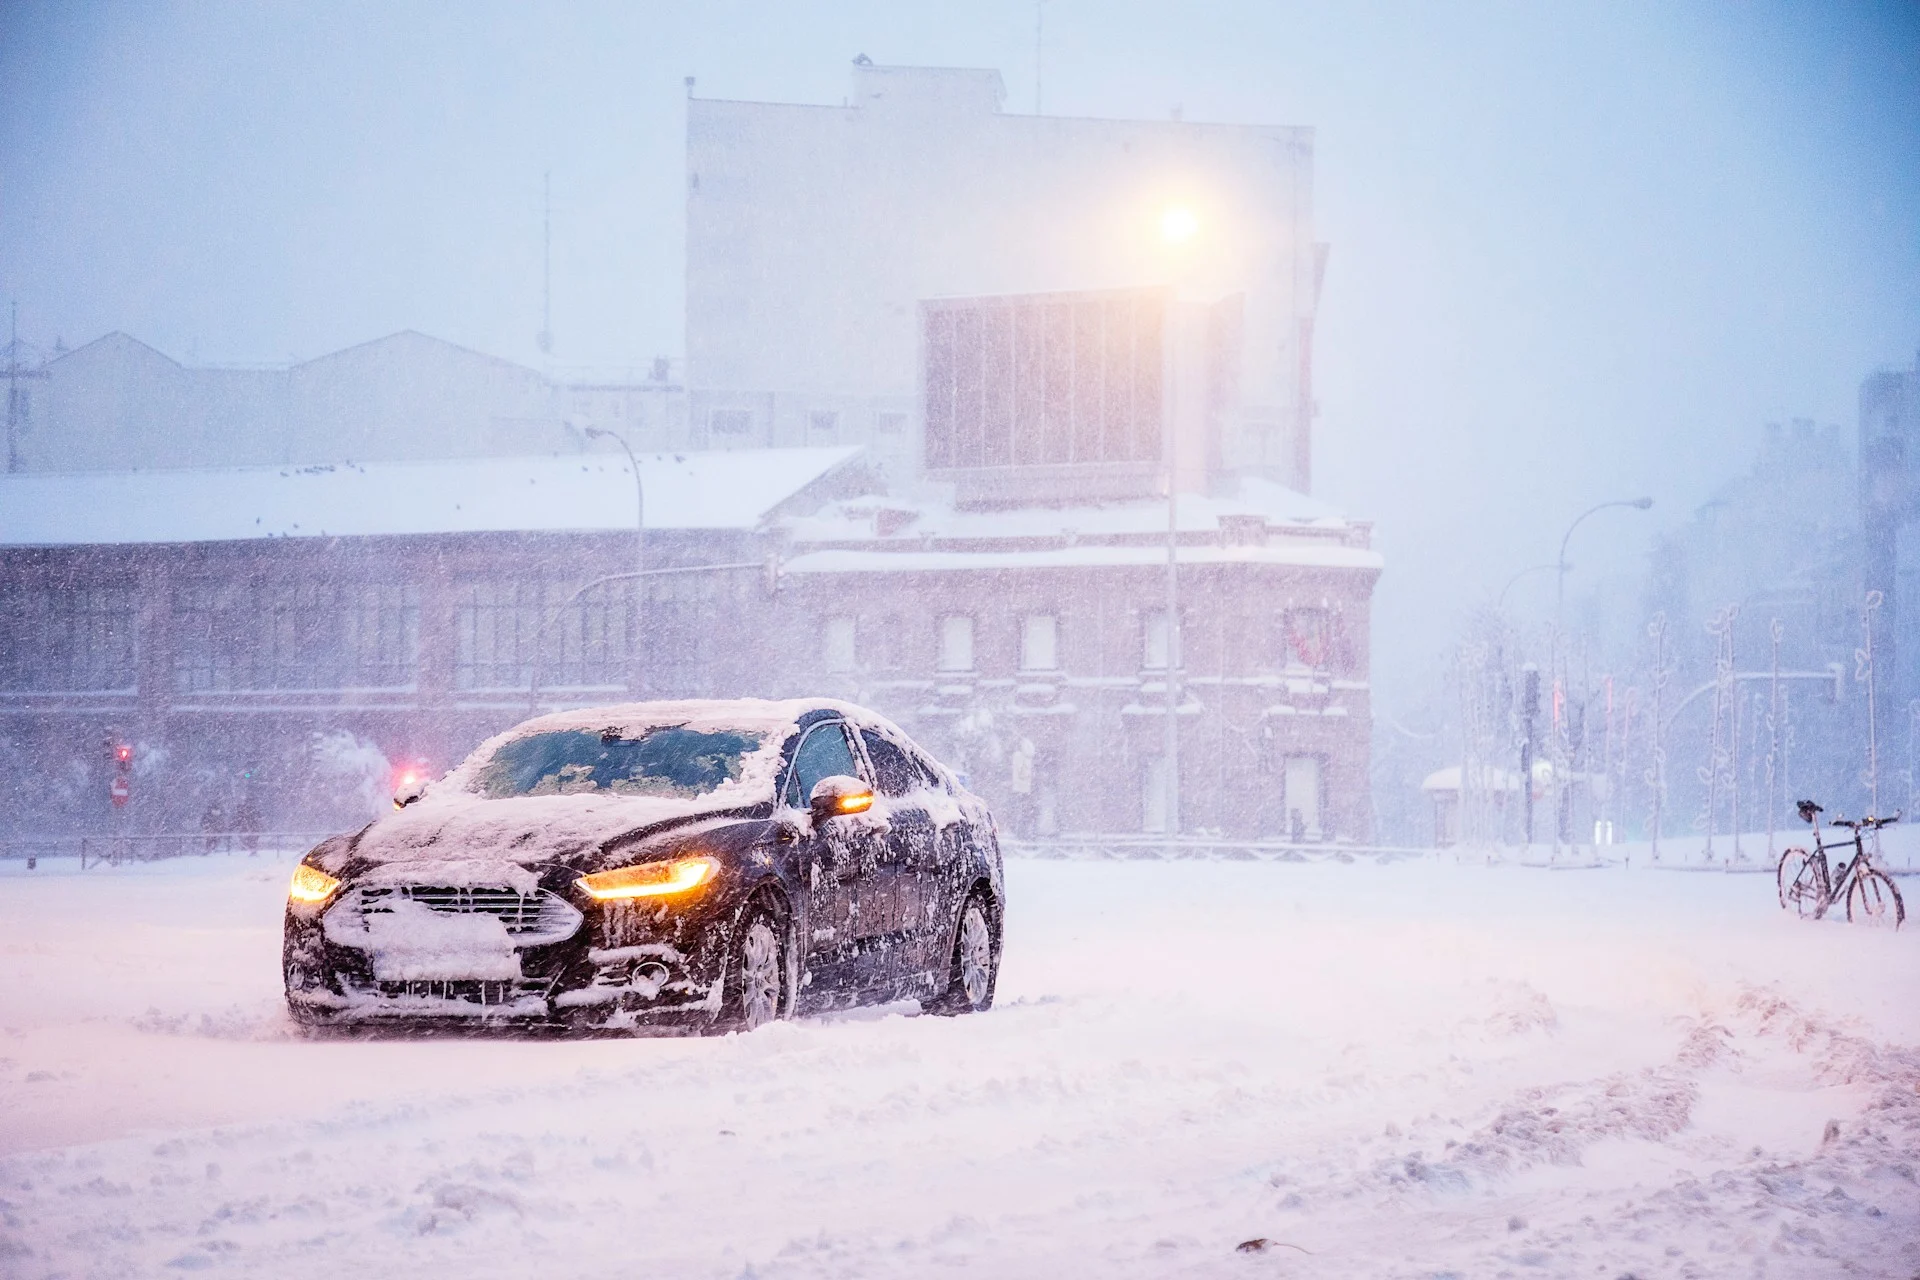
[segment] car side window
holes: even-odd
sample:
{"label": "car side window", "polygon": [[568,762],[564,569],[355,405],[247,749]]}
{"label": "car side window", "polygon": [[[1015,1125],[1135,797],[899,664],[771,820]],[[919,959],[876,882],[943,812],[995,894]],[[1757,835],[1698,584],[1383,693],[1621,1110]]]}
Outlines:
{"label": "car side window", "polygon": [[913,762],[902,748],[869,729],[862,729],[860,733],[868,759],[872,765],[878,790],[883,794],[892,797],[902,797],[925,786],[925,782]]}
{"label": "car side window", "polygon": [[949,785],[941,769],[926,757],[916,752],[908,752],[908,758],[919,779],[919,784],[932,791],[944,793],[949,790]]}
{"label": "car side window", "polygon": [[814,787],[821,779],[836,775],[861,776],[842,726],[838,721],[815,725],[797,749],[785,801],[790,807],[803,808],[808,804]]}

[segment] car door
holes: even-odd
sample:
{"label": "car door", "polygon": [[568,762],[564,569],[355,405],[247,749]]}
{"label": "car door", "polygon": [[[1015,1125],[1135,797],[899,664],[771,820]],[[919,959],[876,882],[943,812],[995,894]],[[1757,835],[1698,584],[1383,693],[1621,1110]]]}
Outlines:
{"label": "car door", "polygon": [[[816,825],[803,818],[809,925],[802,996],[805,1003],[821,1008],[873,998],[889,981],[885,951],[876,938],[885,932],[889,893],[879,869],[873,819],[858,813]],[[855,755],[842,722],[835,720],[811,725],[796,749],[782,798],[787,808],[806,814],[813,787],[823,778],[844,774],[866,780],[866,772]]]}
{"label": "car door", "polygon": [[920,993],[940,976],[932,971],[944,963],[944,945],[936,946],[941,905],[938,886],[940,862],[937,830],[930,806],[929,772],[918,765],[907,748],[872,729],[862,728],[859,733],[873,772],[876,791],[886,800],[889,828],[884,837],[881,875],[888,882],[896,921],[890,935],[893,976],[909,992]]}

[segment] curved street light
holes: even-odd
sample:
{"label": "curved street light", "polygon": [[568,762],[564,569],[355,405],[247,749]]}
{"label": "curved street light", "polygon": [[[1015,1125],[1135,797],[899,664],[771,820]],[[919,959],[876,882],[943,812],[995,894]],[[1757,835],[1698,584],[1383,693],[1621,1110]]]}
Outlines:
{"label": "curved street light", "polygon": [[1597,504],[1583,512],[1573,520],[1563,536],[1555,565],[1556,571],[1556,600],[1555,629],[1557,634],[1564,632],[1564,579],[1569,566],[1566,561],[1566,552],[1571,537],[1580,524],[1590,516],[1602,510],[1618,507],[1629,507],[1644,511],[1652,507],[1654,501],[1650,496],[1629,500],[1612,500]]}
{"label": "curved street light", "polygon": [[1521,569],[1510,578],[1497,596],[1496,605],[1496,613],[1503,613],[1505,600],[1512,587],[1524,578],[1538,572],[1557,570],[1560,566],[1554,562],[1546,562]]}

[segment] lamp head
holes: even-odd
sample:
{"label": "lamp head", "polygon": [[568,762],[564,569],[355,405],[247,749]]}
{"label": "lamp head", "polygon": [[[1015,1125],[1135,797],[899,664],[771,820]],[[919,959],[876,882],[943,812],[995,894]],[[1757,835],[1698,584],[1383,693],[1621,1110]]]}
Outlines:
{"label": "lamp head", "polygon": [[1183,244],[1193,239],[1199,229],[1198,218],[1191,209],[1183,206],[1173,206],[1164,211],[1161,222],[1162,240],[1171,245]]}

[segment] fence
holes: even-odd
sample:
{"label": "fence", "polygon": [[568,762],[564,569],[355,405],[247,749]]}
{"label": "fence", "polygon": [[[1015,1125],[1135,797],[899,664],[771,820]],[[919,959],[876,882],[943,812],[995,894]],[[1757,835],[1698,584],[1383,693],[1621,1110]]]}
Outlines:
{"label": "fence", "polygon": [[1161,835],[1090,835],[1027,840],[1002,838],[1001,847],[1008,856],[1044,860],[1154,861],[1159,860],[1223,860],[1297,862],[1348,861],[1358,858],[1390,861],[1407,858],[1432,858],[1438,853],[1435,849],[1334,843],[1308,843],[1272,840],[1235,840],[1181,835],[1172,841]]}
{"label": "fence", "polygon": [[31,862],[41,858],[78,857],[82,870],[90,865],[150,862],[180,857],[242,852],[251,853],[311,847],[335,832],[247,832],[97,834],[0,840],[0,859],[25,859]]}

